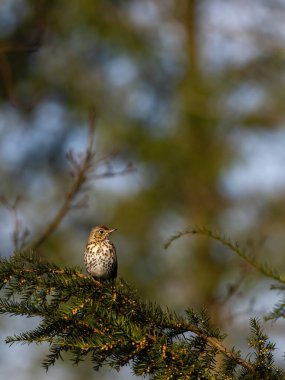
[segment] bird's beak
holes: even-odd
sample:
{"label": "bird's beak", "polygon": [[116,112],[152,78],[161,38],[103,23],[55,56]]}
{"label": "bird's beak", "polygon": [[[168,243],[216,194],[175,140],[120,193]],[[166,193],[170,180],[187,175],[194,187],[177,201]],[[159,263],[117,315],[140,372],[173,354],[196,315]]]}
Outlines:
{"label": "bird's beak", "polygon": [[110,234],[118,229],[115,228],[114,229],[110,229],[108,232],[108,234]]}

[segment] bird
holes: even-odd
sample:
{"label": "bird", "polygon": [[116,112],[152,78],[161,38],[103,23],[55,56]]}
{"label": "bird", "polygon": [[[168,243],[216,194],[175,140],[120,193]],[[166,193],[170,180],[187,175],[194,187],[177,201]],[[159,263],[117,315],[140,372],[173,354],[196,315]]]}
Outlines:
{"label": "bird", "polygon": [[92,228],[88,239],[84,254],[84,263],[86,267],[87,271],[94,279],[99,280],[106,280],[115,279],[117,276],[117,257],[116,250],[114,245],[109,239],[109,235],[117,229],[111,229],[105,226],[97,226]]}

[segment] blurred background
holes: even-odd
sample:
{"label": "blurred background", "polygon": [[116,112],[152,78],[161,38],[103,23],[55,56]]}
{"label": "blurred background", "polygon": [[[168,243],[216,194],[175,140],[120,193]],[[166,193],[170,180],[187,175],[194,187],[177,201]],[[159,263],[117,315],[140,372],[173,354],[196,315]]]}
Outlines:
{"label": "blurred background", "polygon": [[[83,251],[90,228],[98,223],[119,229],[111,237],[117,248],[119,259],[119,275],[136,286],[143,297],[180,312],[186,308],[206,306],[215,324],[229,334],[225,344],[247,351],[248,317],[263,315],[271,310],[279,295],[269,291],[270,282],[218,244],[201,237],[185,237],[173,243],[167,251],[162,246],[170,236],[190,226],[206,226],[220,231],[238,241],[259,258],[284,271],[285,171],[285,74],[285,2],[281,0],[190,0],[99,0],[95,1],[1,0],[0,8],[0,196],[11,205],[20,194],[21,200],[17,204],[17,217],[22,229],[29,228],[29,240],[36,238],[50,221],[63,200],[71,182],[66,154],[70,149],[83,153],[88,142],[88,108],[94,106],[98,112],[95,145],[98,158],[116,152],[111,161],[101,163],[97,170],[121,171],[130,162],[137,170],[103,179],[91,179],[88,188],[88,207],[70,212],[53,235],[40,248],[41,254],[60,265],[83,267]],[[5,336],[33,327],[38,321],[29,319],[1,317],[0,378],[60,380],[133,378],[128,368],[118,373],[105,369],[96,374],[88,360],[76,367],[66,360],[58,363],[46,375],[40,365],[48,350],[48,346],[7,346],[4,342]],[[0,210],[1,256],[10,256],[14,249],[12,239],[15,219],[3,201]],[[274,325],[266,323],[264,327],[278,347],[277,357],[281,366],[285,342],[284,327],[280,322]]]}

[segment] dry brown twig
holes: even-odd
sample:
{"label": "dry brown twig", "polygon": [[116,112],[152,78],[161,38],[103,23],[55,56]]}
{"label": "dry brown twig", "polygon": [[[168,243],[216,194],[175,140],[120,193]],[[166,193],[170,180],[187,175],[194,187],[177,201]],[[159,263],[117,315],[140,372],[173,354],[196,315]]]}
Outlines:
{"label": "dry brown twig", "polygon": [[71,174],[74,179],[69,191],[68,191],[62,204],[56,213],[54,217],[43,232],[39,236],[34,242],[32,242],[29,248],[37,250],[43,243],[54,231],[58,226],[62,220],[72,207],[72,204],[76,196],[86,182],[88,177],[88,173],[92,166],[95,153],[93,146],[94,139],[95,119],[95,115],[94,111],[90,112],[89,123],[89,129],[90,133],[88,146],[82,158],[76,157],[72,151],[67,153],[66,157],[72,166]]}
{"label": "dry brown twig", "polygon": [[66,156],[71,166],[71,171],[70,173],[73,179],[70,189],[67,193],[63,202],[53,218],[42,233],[26,248],[37,250],[55,230],[66,215],[71,209],[86,207],[87,202],[86,197],[84,197],[76,202],[77,195],[84,190],[84,185],[91,179],[96,179],[129,173],[134,168],[128,164],[123,170],[115,172],[108,170],[100,174],[93,174],[94,171],[101,163],[114,158],[115,154],[114,152],[96,161],[94,160],[96,153],[94,147],[94,135],[96,120],[96,114],[94,109],[91,109],[89,115],[89,142],[84,154],[76,154],[72,151],[69,151]]}
{"label": "dry brown twig", "polygon": [[[96,120],[96,115],[93,108],[89,114],[89,133],[88,146],[83,154],[75,154],[72,150],[67,153],[66,157],[72,167],[70,173],[73,179],[72,183],[69,190],[66,194],[62,204],[50,222],[45,229],[34,241],[29,244],[26,241],[30,233],[28,229],[24,227],[22,221],[19,216],[18,207],[22,196],[17,196],[14,202],[9,202],[4,195],[0,195],[0,203],[11,213],[14,220],[14,226],[12,234],[12,239],[15,251],[25,248],[37,250],[48,238],[52,234],[69,211],[87,206],[87,197],[85,196],[78,200],[78,195],[83,192],[85,184],[91,179],[98,179],[127,174],[135,168],[129,163],[126,167],[119,171],[112,170],[110,163],[112,159],[117,156],[117,152],[113,152],[96,160],[94,159],[96,154],[94,147],[94,135]],[[103,164],[107,164],[107,168],[100,173],[94,174],[94,170]]]}

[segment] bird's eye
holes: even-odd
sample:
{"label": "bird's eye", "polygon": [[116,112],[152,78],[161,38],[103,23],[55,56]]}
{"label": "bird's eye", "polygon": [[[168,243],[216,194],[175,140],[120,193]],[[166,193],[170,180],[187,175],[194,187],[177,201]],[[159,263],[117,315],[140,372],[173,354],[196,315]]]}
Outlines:
{"label": "bird's eye", "polygon": [[105,233],[104,232],[102,229],[98,232],[101,234]]}

